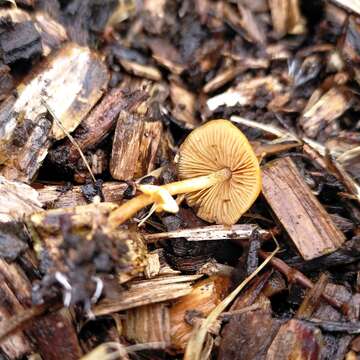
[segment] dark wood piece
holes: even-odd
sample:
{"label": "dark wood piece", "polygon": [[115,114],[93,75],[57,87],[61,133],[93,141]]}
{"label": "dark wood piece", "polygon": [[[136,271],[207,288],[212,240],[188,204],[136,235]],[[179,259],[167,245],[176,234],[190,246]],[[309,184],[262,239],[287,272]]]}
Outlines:
{"label": "dark wood piece", "polygon": [[32,21],[26,21],[17,23],[13,23],[10,17],[6,18],[2,18],[2,26],[0,26],[0,57],[5,64],[13,63],[18,60],[27,60],[42,54],[42,47],[40,35]]}
{"label": "dark wood piece", "polygon": [[299,360],[306,360],[310,359],[315,360],[320,359],[320,352],[322,345],[322,338],[321,331],[315,327],[304,323],[298,320],[292,319],[281,326],[267,353],[266,360],[286,360],[295,357]]}
{"label": "dark wood piece", "polygon": [[13,78],[10,73],[10,68],[6,65],[0,63],[0,101],[1,101],[7,97],[10,93],[14,87],[14,83]]}
{"label": "dark wood piece", "polygon": [[265,359],[268,350],[281,325],[281,321],[273,318],[270,313],[264,310],[260,310],[258,311],[249,311],[245,313],[231,316],[229,323],[225,325],[220,345],[218,359],[248,360],[257,359]]}

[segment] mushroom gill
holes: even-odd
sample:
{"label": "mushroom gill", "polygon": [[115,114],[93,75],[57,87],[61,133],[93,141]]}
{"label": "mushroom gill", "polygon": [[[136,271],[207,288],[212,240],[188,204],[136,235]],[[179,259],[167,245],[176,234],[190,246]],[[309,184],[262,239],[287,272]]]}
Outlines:
{"label": "mushroom gill", "polygon": [[229,169],[232,175],[227,179],[212,186],[186,194],[188,205],[195,208],[199,217],[209,222],[215,222],[221,224],[235,224],[243,213],[249,209],[261,191],[261,183],[260,170],[257,158],[244,134],[228,120],[212,120],[190,133],[180,148],[178,167],[178,175],[180,179],[188,179],[211,174],[223,169]]}

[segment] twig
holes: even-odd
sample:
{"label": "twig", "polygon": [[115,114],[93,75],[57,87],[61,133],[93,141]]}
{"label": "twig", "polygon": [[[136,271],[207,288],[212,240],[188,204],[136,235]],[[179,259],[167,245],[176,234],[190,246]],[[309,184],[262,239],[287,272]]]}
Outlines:
{"label": "twig", "polygon": [[270,232],[266,230],[259,229],[257,225],[253,224],[239,224],[237,225],[229,226],[217,225],[188,229],[180,229],[175,231],[151,234],[144,235],[145,240],[149,243],[155,242],[163,239],[167,239],[183,237],[190,241],[218,240],[231,239],[248,239],[256,228],[259,232],[260,236],[266,239],[270,238]]}
{"label": "twig", "polygon": [[[287,277],[288,282],[293,283],[297,283],[307,288],[312,289],[314,285],[309,278],[308,278],[303,274],[299,271],[287,265],[285,262],[278,258],[272,257],[270,260],[271,265]],[[334,298],[329,296],[325,293],[322,293],[322,298],[327,301],[331,305],[340,310],[346,315],[348,312],[348,304],[340,302]],[[269,253],[259,250],[259,256],[265,259],[269,259]]]}

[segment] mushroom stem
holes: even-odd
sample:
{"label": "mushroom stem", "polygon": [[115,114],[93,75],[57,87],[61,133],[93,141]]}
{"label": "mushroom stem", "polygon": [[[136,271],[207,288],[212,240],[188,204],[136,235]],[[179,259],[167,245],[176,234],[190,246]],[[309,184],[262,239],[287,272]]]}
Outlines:
{"label": "mushroom stem", "polygon": [[[224,168],[224,169],[214,172],[208,175],[184,180],[170,183],[161,186],[161,188],[165,189],[172,195],[188,193],[208,188],[231,178],[232,174],[230,168]],[[135,215],[138,211],[154,202],[153,198],[150,195],[142,194],[128,201],[123,204],[110,215],[109,220],[109,225],[114,228],[123,223],[130,218]]]}

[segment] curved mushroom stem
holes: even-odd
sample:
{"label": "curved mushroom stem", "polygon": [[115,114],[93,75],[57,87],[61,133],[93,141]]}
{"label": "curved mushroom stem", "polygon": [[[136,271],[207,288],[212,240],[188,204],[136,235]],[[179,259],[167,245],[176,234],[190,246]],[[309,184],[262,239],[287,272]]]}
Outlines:
{"label": "curved mushroom stem", "polygon": [[[215,185],[231,178],[232,174],[230,169],[225,168],[223,169],[207,175],[175,182],[163,185],[160,187],[166,190],[172,195],[188,193],[211,187]],[[123,204],[110,215],[109,222],[110,227],[115,228],[136,214],[141,209],[151,204],[154,200],[150,195],[142,194],[137,196]]]}

